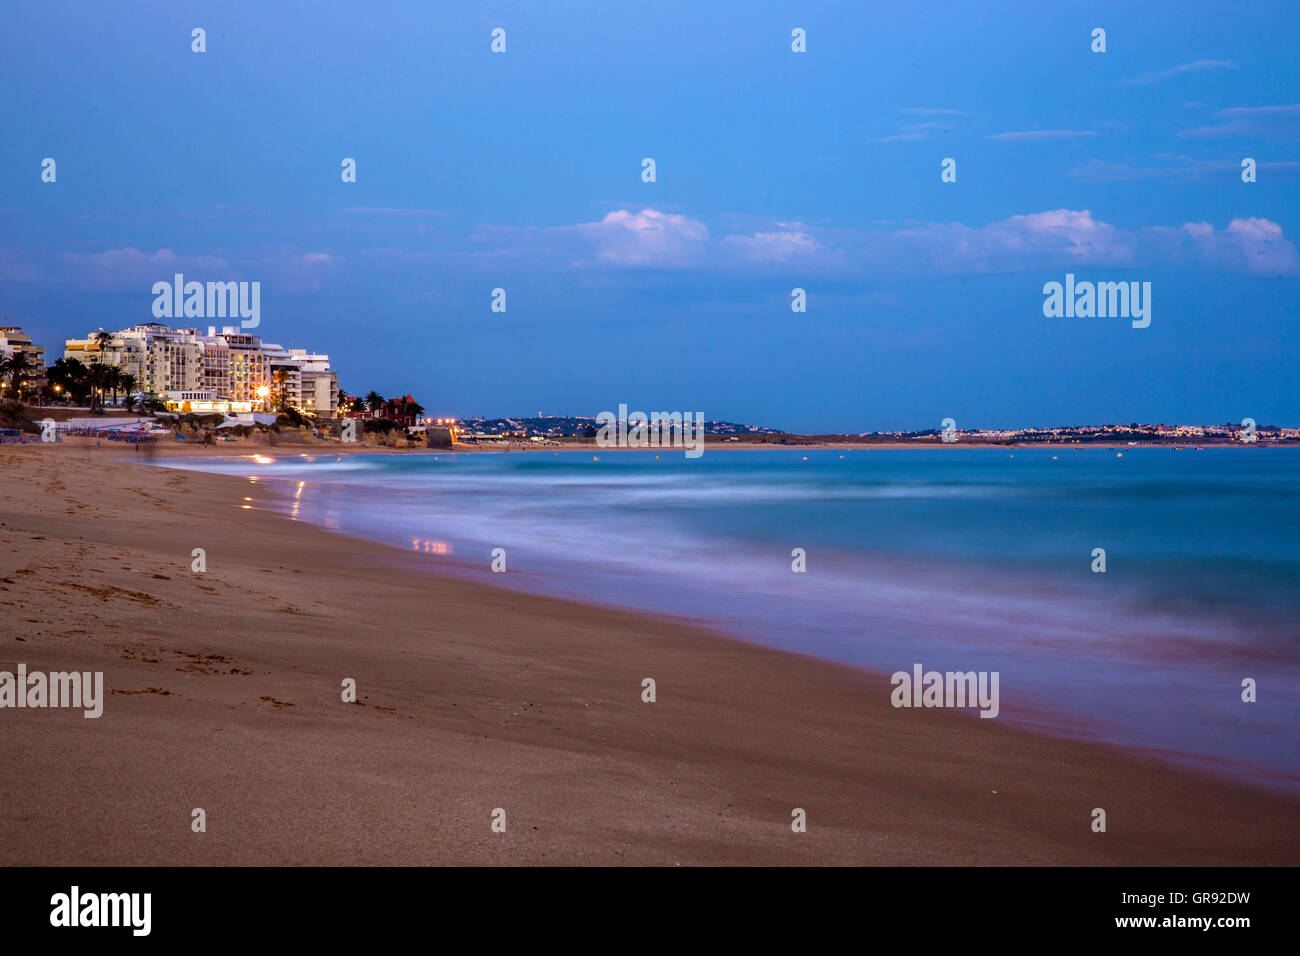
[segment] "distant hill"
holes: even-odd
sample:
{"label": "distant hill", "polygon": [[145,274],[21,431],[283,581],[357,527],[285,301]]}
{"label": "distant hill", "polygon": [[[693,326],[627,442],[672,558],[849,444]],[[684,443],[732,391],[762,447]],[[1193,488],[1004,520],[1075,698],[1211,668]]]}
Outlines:
{"label": "distant hill", "polygon": [[[539,417],[491,418],[467,418],[458,420],[457,424],[463,433],[495,435],[514,434],[555,438],[564,437],[581,437],[589,430],[599,428],[595,417],[567,416],[544,416]],[[715,435],[781,434],[780,430],[760,426],[705,420],[705,435]]]}

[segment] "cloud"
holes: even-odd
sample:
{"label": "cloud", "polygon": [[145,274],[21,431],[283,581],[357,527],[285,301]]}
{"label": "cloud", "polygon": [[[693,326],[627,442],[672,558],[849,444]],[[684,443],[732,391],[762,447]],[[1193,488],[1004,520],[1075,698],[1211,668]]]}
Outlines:
{"label": "cloud", "polygon": [[435,217],[444,215],[440,210],[417,208],[369,207],[347,207],[340,211],[345,214],[367,217]]}
{"label": "cloud", "polygon": [[[1228,181],[1239,181],[1242,169],[1240,157],[1220,160],[1197,160],[1187,156],[1158,154],[1152,159],[1160,161],[1161,165],[1142,165],[1114,162],[1093,158],[1078,164],[1068,171],[1069,176],[1083,182],[1119,182],[1161,178],[1178,182],[1213,179]],[[1271,179],[1290,179],[1300,174],[1300,161],[1268,161],[1255,164],[1259,175]]]}
{"label": "cloud", "polygon": [[[597,221],[549,227],[484,227],[450,245],[434,249],[366,249],[348,255],[367,273],[400,277],[477,276],[566,277],[563,281],[657,281],[656,273],[691,275],[696,279],[799,282],[823,280],[851,289],[863,283],[902,279],[1099,267],[1220,271],[1262,275],[1300,275],[1300,254],[1278,223],[1259,217],[1235,218],[1222,228],[1203,222],[1125,229],[1095,217],[1090,210],[1057,209],[1020,214],[975,227],[959,222],[880,222],[857,227],[832,227],[791,221],[752,222],[713,234],[705,223],[680,213],[644,208],[612,210]],[[153,283],[180,271],[193,280],[262,280],[264,299],[321,294],[357,271],[338,268],[346,262],[338,253],[278,247],[249,250],[234,260],[216,256],[182,257],[165,248],[151,254],[131,247],[88,255],[62,254],[43,281],[86,288],[139,291],[146,299]]]}
{"label": "cloud", "polygon": [[1237,69],[1237,64],[1230,60],[1223,61],[1215,60],[1197,60],[1157,72],[1148,71],[1136,77],[1122,81],[1123,85],[1133,86],[1154,84],[1175,76],[1210,70],[1225,69]]}
{"label": "cloud", "polygon": [[6,248],[0,250],[0,280],[13,282],[34,283],[42,281],[43,274],[40,268],[33,262],[24,260],[29,259],[29,254],[24,250]]}
{"label": "cloud", "polygon": [[621,210],[610,212],[600,222],[582,224],[571,228],[573,232],[587,242],[596,261],[604,264],[640,267],[666,267],[688,265],[698,255],[710,236],[705,224],[682,215],[670,214],[647,208],[638,213]]}
{"label": "cloud", "polygon": [[170,282],[176,273],[182,273],[188,281],[259,281],[265,284],[264,294],[293,295],[307,294],[319,290],[329,268],[343,262],[342,257],[323,251],[306,252],[290,246],[275,246],[242,251],[237,259],[214,255],[179,255],[168,247],[149,252],[128,246],[90,254],[62,253],[54,256],[54,266],[46,277],[50,281],[86,290],[139,292],[150,297],[153,284],[160,281]]}
{"label": "cloud", "polygon": [[905,124],[900,133],[876,139],[874,142],[885,142],[919,140],[927,138],[931,132],[941,129],[946,130],[950,128],[945,124],[937,122]]}
{"label": "cloud", "polygon": [[1067,174],[1080,181],[1094,183],[1132,181],[1166,176],[1168,172],[1166,168],[1145,167],[1109,161],[1096,158],[1091,158],[1073,167]]}
{"label": "cloud", "polygon": [[1195,138],[1239,137],[1248,138],[1294,138],[1300,135],[1300,104],[1263,107],[1238,107],[1217,111],[1215,115],[1220,120],[1219,125],[1199,127],[1182,131],[1180,135]]}
{"label": "cloud", "polygon": [[201,274],[224,280],[234,279],[230,265],[225,258],[207,255],[182,257],[166,247],[151,253],[129,246],[91,254],[63,253],[58,255],[59,279],[83,288],[98,290],[116,290],[139,289],[146,294],[156,281],[170,281],[175,273],[188,273],[197,278]]}
{"label": "cloud", "polygon": [[1295,244],[1284,237],[1281,225],[1262,218],[1233,219],[1224,230],[1205,223],[1188,223],[1178,227],[1149,227],[1126,231],[1093,217],[1090,211],[1059,210],[1016,216],[975,229],[958,224],[934,225],[889,237],[907,256],[928,258],[935,272],[992,272],[1076,265],[1151,268],[1209,269],[1254,274],[1300,274],[1300,259]]}
{"label": "cloud", "polygon": [[1284,237],[1282,227],[1278,224],[1263,218],[1238,218],[1230,221],[1225,230],[1216,230],[1206,222],[1184,224],[1179,230],[1153,229],[1150,233],[1174,249],[1188,251],[1204,262],[1225,266],[1233,271],[1257,274],[1294,274],[1298,273],[1296,246]]}
{"label": "cloud", "polygon": [[[932,133],[940,132],[947,133],[952,131],[954,124],[950,121],[929,120],[925,122],[916,122],[904,124],[899,132],[872,140],[877,143],[920,140],[928,138]],[[964,112],[958,110],[938,109],[908,108],[899,111],[905,114],[924,116],[966,116]]]}
{"label": "cloud", "polygon": [[733,235],[724,237],[722,241],[727,251],[743,262],[791,263],[801,260],[809,261],[822,260],[832,257],[834,253],[808,233],[800,223],[777,231],[759,232],[749,235]]}
{"label": "cloud", "polygon": [[927,138],[928,133],[912,130],[889,136],[877,138],[871,142],[879,143],[922,140]]}
{"label": "cloud", "polygon": [[1095,135],[1095,131],[1053,130],[1033,130],[1029,131],[1017,131],[986,135],[985,139],[1014,141],[1051,140],[1072,138]]}
{"label": "cloud", "polygon": [[859,267],[880,275],[941,275],[995,273],[1084,264],[1129,265],[1135,260],[1133,239],[1111,225],[1094,219],[1088,210],[1077,211],[1062,209],[1015,216],[977,228],[958,223],[929,223],[908,225],[896,230],[860,235],[853,259],[862,261]]}
{"label": "cloud", "polygon": [[959,223],[888,223],[875,228],[824,228],[798,222],[778,222],[713,237],[704,223],[682,215],[644,209],[639,212],[618,209],[593,224],[496,233],[490,255],[542,255],[575,268],[654,269],[762,277],[791,274],[847,280],[1006,272],[1087,265],[1120,267],[1214,269],[1257,274],[1300,274],[1300,256],[1279,225],[1265,218],[1234,219],[1222,230],[1201,222],[1179,226],[1124,229],[1094,217],[1090,210],[1059,209],[1016,215],[978,227]]}

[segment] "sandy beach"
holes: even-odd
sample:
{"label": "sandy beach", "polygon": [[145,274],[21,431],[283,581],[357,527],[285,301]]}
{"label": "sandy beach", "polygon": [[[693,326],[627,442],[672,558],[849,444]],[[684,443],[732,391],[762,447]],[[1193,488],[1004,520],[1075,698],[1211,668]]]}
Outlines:
{"label": "sandy beach", "polygon": [[[684,623],[501,590],[438,575],[438,559],[355,540],[271,513],[268,482],[155,468],[126,461],[132,449],[74,441],[0,449],[0,669],[104,671],[106,699],[102,718],[86,720],[78,710],[0,710],[0,864],[803,865],[1293,865],[1300,860],[1300,800],[1187,770],[1112,747],[1042,736],[956,712],[891,708],[888,677],[739,642]],[[357,681],[358,705],[340,700],[346,677]],[[1107,811],[1107,833],[1089,829],[1097,806]],[[795,807],[807,812],[807,833],[790,830]],[[657,681],[657,702],[640,700],[645,677]],[[193,809],[206,812],[207,833],[191,831]],[[494,809],[505,809],[506,833],[491,831]],[[195,547],[206,552],[206,572],[190,570]]]}

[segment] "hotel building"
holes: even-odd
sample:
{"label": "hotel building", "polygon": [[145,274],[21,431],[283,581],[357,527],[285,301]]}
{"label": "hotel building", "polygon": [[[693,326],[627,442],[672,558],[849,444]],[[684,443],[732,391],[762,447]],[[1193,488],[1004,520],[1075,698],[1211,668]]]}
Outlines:
{"label": "hotel building", "polygon": [[[18,354],[25,354],[31,361],[31,371],[24,379],[27,388],[38,388],[45,380],[46,369],[44,359],[45,349],[41,347],[33,345],[29,336],[16,326],[0,326],[0,357],[8,357]],[[10,384],[6,381],[0,381],[0,392],[4,392]]]}
{"label": "hotel building", "polygon": [[290,353],[300,370],[302,407],[305,413],[331,418],[338,417],[338,377],[330,368],[328,355],[311,353],[301,349],[291,349]]}
{"label": "hotel building", "polygon": [[11,356],[16,353],[24,353],[28,355],[38,370],[44,370],[44,347],[34,346],[28,334],[22,332],[21,327],[13,326],[0,326],[0,354]]}
{"label": "hotel building", "polygon": [[264,408],[274,394],[283,387],[287,403],[305,414],[332,417],[337,409],[338,377],[329,367],[329,356],[282,348],[232,326],[207,328],[207,335],[196,329],[173,329],[158,323],[146,323],[108,334],[104,342],[96,335],[65,341],[64,358],[74,358],[87,365],[97,361],[118,366],[135,375],[143,392],[154,392],[179,411],[236,413]]}

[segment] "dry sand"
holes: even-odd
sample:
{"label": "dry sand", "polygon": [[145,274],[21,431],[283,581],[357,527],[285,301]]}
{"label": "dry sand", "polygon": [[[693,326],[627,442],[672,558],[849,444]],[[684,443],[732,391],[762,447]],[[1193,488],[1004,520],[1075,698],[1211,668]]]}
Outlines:
{"label": "dry sand", "polygon": [[[107,700],[98,721],[69,710],[0,710],[0,864],[1094,864],[1275,864],[1300,862],[1300,800],[1212,778],[1109,747],[1040,736],[966,714],[890,707],[888,677],[737,642],[680,623],[500,590],[436,575],[437,561],[334,534],[270,513],[268,483],[119,463],[131,449],[70,443],[0,448],[0,669],[104,671]],[[362,706],[340,702],[341,681],[356,679]],[[808,833],[791,832],[791,809],[807,810]],[[1108,833],[1089,830],[1094,807],[1106,808]],[[641,680],[656,679],[658,702],[641,703]],[[193,548],[206,549],[207,573],[191,572]],[[207,833],[191,832],[192,809],[206,810]],[[506,810],[506,833],[489,828],[494,808]]]}

